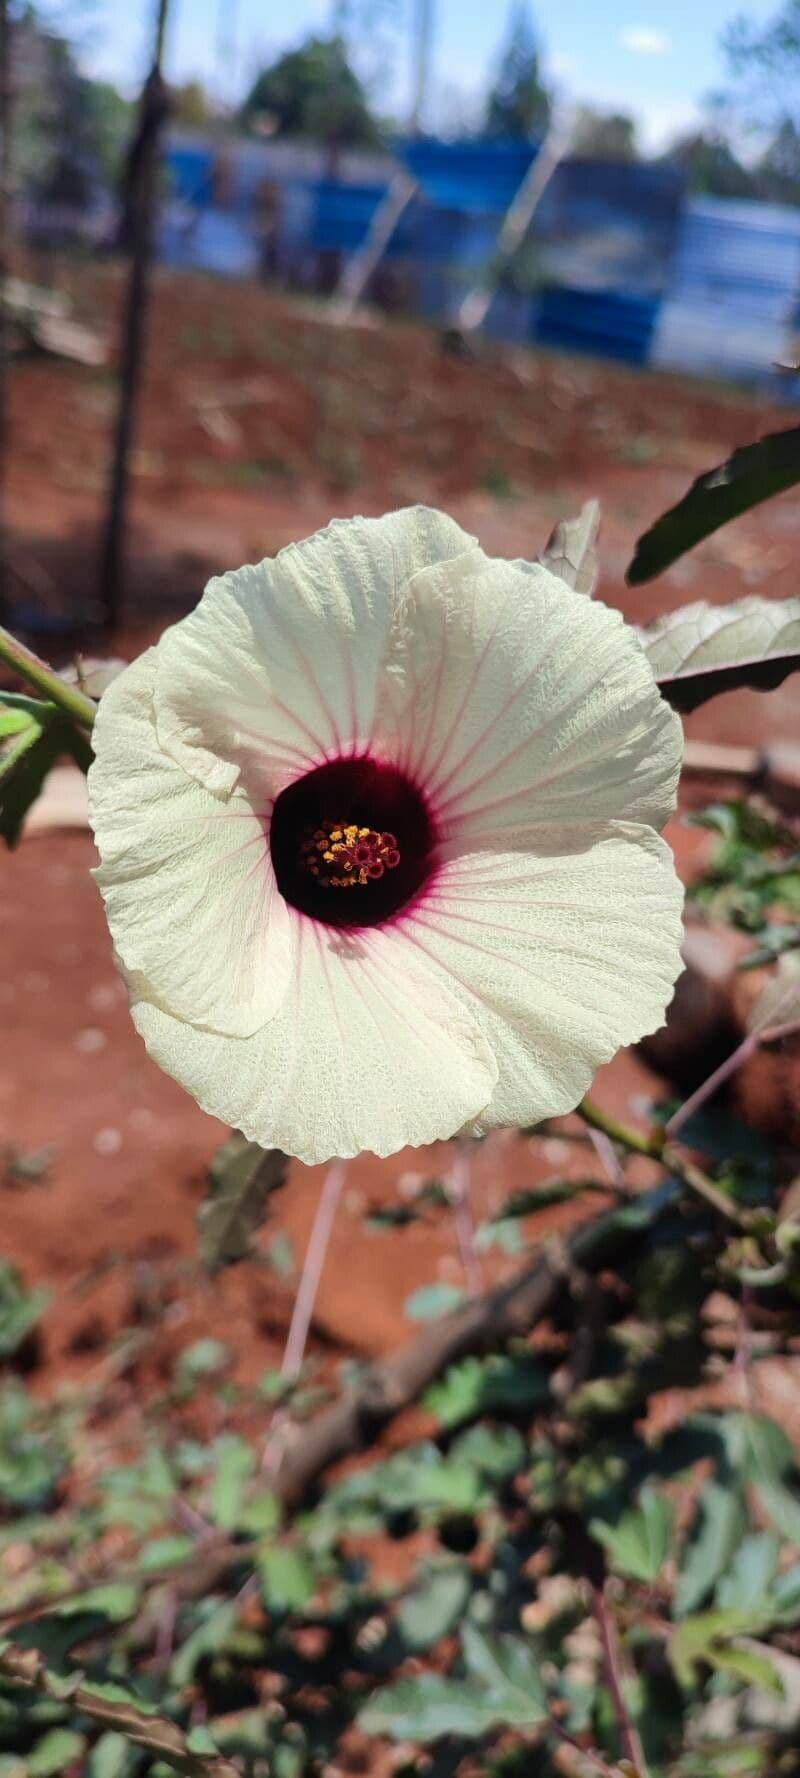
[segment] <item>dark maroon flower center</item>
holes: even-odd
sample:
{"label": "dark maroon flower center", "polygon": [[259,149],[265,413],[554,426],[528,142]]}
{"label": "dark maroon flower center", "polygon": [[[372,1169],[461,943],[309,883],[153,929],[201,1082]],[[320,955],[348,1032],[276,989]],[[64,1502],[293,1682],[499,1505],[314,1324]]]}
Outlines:
{"label": "dark maroon flower center", "polygon": [[336,927],[374,926],[390,919],[415,898],[434,869],[435,828],[424,796],[402,771],[368,757],[335,759],[298,779],[277,796],[271,815],[270,849],[278,887],[285,900],[312,918]]}

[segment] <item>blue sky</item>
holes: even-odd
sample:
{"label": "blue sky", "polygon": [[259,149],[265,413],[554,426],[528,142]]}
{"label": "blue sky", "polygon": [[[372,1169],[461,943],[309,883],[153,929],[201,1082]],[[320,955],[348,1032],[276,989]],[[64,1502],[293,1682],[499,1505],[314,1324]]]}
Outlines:
{"label": "blue sky", "polygon": [[[557,0],[540,0],[533,7],[550,75],[561,90],[580,101],[634,112],[647,147],[656,147],[698,117],[705,94],[721,82],[724,67],[719,50],[720,33],[737,10],[763,21],[775,14],[779,0]],[[261,60],[331,20],[332,0],[173,0],[167,54],[168,73],[177,80],[198,76],[211,86],[236,88]],[[474,106],[497,53],[507,17],[507,0],[433,0],[435,27],[430,123]],[[94,68],[130,89],[141,72],[154,0],[95,0],[88,57]],[[393,0],[398,27],[385,33],[389,80],[378,95],[385,109],[391,106],[401,115],[407,106],[410,81],[409,22],[416,0]],[[234,21],[235,57],[221,76],[217,50],[220,13]]]}

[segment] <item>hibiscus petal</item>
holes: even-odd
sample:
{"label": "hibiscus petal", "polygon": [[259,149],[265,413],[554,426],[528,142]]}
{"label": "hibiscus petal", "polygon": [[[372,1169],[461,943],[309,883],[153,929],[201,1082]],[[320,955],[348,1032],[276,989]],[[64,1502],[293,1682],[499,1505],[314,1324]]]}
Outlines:
{"label": "hibiscus petal", "polygon": [[247,1041],[202,1032],[178,1021],[146,999],[134,999],[132,1015],[152,1057],[191,1092],[203,1108],[265,1147],[277,1146],[309,1163],[353,1156],[367,1149],[380,1156],[442,1138],[479,1117],[497,1085],[497,1067],[475,1016],[451,990],[445,976],[411,951],[398,931],[345,936],[298,916],[298,962],[289,992],[274,1019]]}
{"label": "hibiscus petal", "polygon": [[408,588],[407,644],[403,663],[405,706],[392,705],[392,734],[405,736],[405,746],[389,747],[430,795],[445,839],[462,848],[497,843],[517,844],[535,823],[605,816],[662,826],[674,808],[682,745],[681,723],[661,698],[643,650],[620,614],[579,594],[541,567],[522,572],[514,564],[463,557],[416,575]]}
{"label": "hibiscus petal", "polygon": [[446,515],[416,507],[377,519],[338,520],[302,543],[289,545],[276,558],[212,579],[195,611],[160,640],[155,705],[159,741],[176,761],[218,795],[228,794],[242,772],[247,788],[263,809],[289,781],[329,758],[365,747],[373,739],[377,704],[386,691],[385,671],[393,658],[408,580],[425,565],[469,552],[472,559],[485,560],[472,540]]}
{"label": "hibiscus petal", "polygon": [[478,1017],[500,1070],[496,1093],[473,1127],[479,1132],[497,1126],[527,1125],[572,1109],[587,1090],[597,1067],[626,1045],[660,1027],[680,969],[682,891],[668,846],[649,829],[625,823],[584,824],[539,830],[539,854],[500,851],[463,856],[447,863],[429,894],[409,916],[402,929],[411,948],[441,971]]}
{"label": "hibiscus petal", "polygon": [[111,683],[100,704],[94,734],[96,757],[88,775],[90,814],[102,860],[96,873],[117,953],[126,970],[144,975],[152,997],[182,1016],[215,1030],[246,1035],[271,1018],[286,992],[293,962],[293,930],[285,904],[277,891],[263,825],[240,794],[225,805],[179,768],[158,746],[151,704],[157,651],[149,649]]}

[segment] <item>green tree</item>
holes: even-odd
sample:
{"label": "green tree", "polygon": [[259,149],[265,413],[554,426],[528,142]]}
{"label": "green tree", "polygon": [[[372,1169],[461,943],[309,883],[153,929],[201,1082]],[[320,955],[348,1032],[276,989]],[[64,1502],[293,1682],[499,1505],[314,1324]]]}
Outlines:
{"label": "green tree", "polygon": [[205,88],[199,80],[194,79],[170,88],[170,113],[172,121],[190,128],[204,128],[216,122],[218,114]]}
{"label": "green tree", "polygon": [[333,147],[356,146],[375,147],[381,143],[381,131],[359,79],[350,64],[342,37],[311,36],[295,49],[286,52],[258,74],[242,108],[241,121],[246,128],[258,133],[311,138]]}
{"label": "green tree", "polygon": [[754,197],[758,193],[756,174],[741,162],[723,133],[714,127],[680,136],[674,141],[664,159],[680,165],[686,174],[689,190],[695,193],[730,198]]}
{"label": "green tree", "polygon": [[572,146],[575,154],[600,160],[632,163],[639,158],[635,121],[625,113],[605,113],[586,106],[580,108],[575,121]]}
{"label": "green tree", "polygon": [[771,201],[800,205],[800,130],[791,117],[785,116],[781,122],[757,165],[758,194]]}
{"label": "green tree", "polygon": [[539,41],[525,0],[513,0],[505,43],[501,51],[497,74],[487,100],[485,126],[486,134],[522,138],[542,135],[547,130],[551,111],[551,99],[542,77]]}
{"label": "green tree", "polygon": [[81,72],[69,41],[41,23],[32,7],[12,20],[12,61],[14,81],[14,122],[12,156],[15,184],[47,201],[81,207],[99,184],[113,184],[118,174],[130,125],[131,107],[109,83],[92,80]]}
{"label": "green tree", "polygon": [[800,125],[800,0],[786,0],[766,26],[740,14],[723,34],[722,45],[733,85],[725,97],[759,130],[766,128],[779,129],[788,117]]}

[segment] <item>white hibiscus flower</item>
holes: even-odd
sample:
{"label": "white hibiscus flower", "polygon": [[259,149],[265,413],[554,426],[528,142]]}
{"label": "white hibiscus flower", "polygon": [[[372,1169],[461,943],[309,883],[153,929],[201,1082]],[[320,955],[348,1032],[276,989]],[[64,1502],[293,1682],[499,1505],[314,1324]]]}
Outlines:
{"label": "white hibiscus flower", "polygon": [[659,830],[673,808],[681,749],[681,725],[661,698],[640,645],[619,614],[575,592],[543,568],[490,559],[448,517],[420,508],[373,520],[343,520],[270,560],[212,580],[198,606],[108,687],[96,723],[89,803],[102,865],[97,872],[118,957],[131,988],[133,1017],[151,1055],[210,1112],[255,1140],[313,1162],[534,1122],[575,1107],[600,1063],[660,1024],[680,968],[681,891]]}

